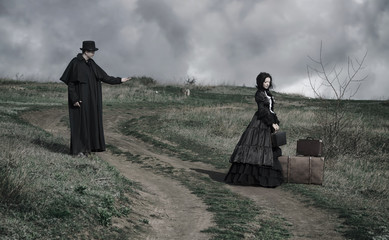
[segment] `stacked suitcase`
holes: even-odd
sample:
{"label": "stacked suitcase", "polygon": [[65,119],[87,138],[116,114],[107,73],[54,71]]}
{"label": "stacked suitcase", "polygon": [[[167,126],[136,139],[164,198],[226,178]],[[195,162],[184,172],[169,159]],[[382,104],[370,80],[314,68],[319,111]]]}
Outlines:
{"label": "stacked suitcase", "polygon": [[315,184],[321,185],[323,183],[324,169],[324,159],[322,156],[323,146],[323,142],[320,140],[316,140],[309,138],[305,139],[301,139],[297,141],[297,145],[296,156],[280,156],[279,159],[283,170],[284,180],[286,182],[292,183]]}

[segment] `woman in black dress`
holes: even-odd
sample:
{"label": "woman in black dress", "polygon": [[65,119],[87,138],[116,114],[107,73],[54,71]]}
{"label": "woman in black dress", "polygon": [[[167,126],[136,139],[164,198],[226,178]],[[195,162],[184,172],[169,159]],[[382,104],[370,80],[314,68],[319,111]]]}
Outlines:
{"label": "woman in black dress", "polygon": [[283,181],[282,169],[278,157],[282,155],[280,147],[272,147],[271,138],[271,133],[279,130],[279,121],[274,111],[274,102],[273,97],[269,90],[272,86],[272,78],[269,73],[261,72],[256,79],[258,89],[255,95],[255,100],[258,106],[258,111],[256,112],[247,128],[242,135],[230,159],[232,164],[225,178],[225,183],[244,185],[257,185],[265,187],[275,187],[281,185]]}

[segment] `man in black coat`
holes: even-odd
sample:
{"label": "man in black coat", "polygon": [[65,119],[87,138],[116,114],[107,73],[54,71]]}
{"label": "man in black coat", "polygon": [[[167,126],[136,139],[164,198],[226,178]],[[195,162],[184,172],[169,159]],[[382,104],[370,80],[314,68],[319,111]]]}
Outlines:
{"label": "man in black coat", "polygon": [[81,157],[89,154],[93,152],[105,151],[105,144],[102,117],[102,97],[101,82],[112,84],[119,84],[130,80],[130,78],[122,78],[109,76],[105,71],[96,64],[93,60],[94,53],[99,49],[95,47],[95,41],[84,41],[81,49],[83,53],[80,53],[74,58],[70,62],[60,79],[68,85],[68,103],[71,134],[70,149],[70,154]]}

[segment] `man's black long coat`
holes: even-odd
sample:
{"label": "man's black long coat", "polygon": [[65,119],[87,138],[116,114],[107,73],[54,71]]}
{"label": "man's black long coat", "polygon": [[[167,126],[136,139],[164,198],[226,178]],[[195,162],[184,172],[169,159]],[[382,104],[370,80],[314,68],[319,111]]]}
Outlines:
{"label": "man's black long coat", "polygon": [[[99,151],[105,151],[105,144],[102,117],[102,100],[101,81],[111,84],[121,84],[121,78],[108,76],[105,71],[98,66],[91,58],[87,62],[80,53],[74,58],[70,62],[60,79],[68,85],[68,103],[71,134],[70,149],[70,154],[76,155],[80,153],[87,153]],[[75,107],[73,104],[81,100],[81,107]]]}

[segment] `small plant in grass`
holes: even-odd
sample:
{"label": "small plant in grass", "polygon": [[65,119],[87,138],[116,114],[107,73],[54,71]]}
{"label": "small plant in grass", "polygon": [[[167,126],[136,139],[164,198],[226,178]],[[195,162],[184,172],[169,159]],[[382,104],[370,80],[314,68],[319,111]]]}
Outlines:
{"label": "small plant in grass", "polygon": [[77,187],[76,187],[74,191],[80,194],[84,194],[87,188],[86,186],[79,186]]}
{"label": "small plant in grass", "polygon": [[56,200],[49,205],[47,211],[47,215],[50,219],[51,217],[55,218],[66,218],[71,216],[71,213],[68,207],[64,201]]}
{"label": "small plant in grass", "polygon": [[0,169],[0,202],[8,204],[18,203],[21,199],[25,185],[24,179],[22,178],[16,178],[11,171],[12,170],[6,169]]}
{"label": "small plant in grass", "polygon": [[111,225],[112,217],[117,217],[124,216],[128,215],[131,211],[128,207],[125,206],[118,209],[114,206],[116,201],[114,197],[109,195],[105,195],[107,196],[104,196],[100,205],[97,209],[98,218],[100,223],[104,226],[106,226]]}
{"label": "small plant in grass", "polygon": [[[28,181],[28,177],[25,168],[21,165],[20,160],[21,155],[17,152],[11,149],[13,146],[17,146],[15,141],[10,142],[3,142],[5,147],[7,148],[0,156],[0,202],[7,204],[16,204],[20,202],[23,197],[25,193],[26,186]],[[1,141],[5,139],[0,138]]]}
{"label": "small plant in grass", "polygon": [[101,207],[98,207],[97,210],[98,214],[98,218],[101,225],[106,226],[110,225],[111,223],[112,218],[113,214],[112,213],[109,209]]}
{"label": "small plant in grass", "polygon": [[145,219],[144,219],[140,220],[140,221],[145,224],[149,224],[149,220]]}

